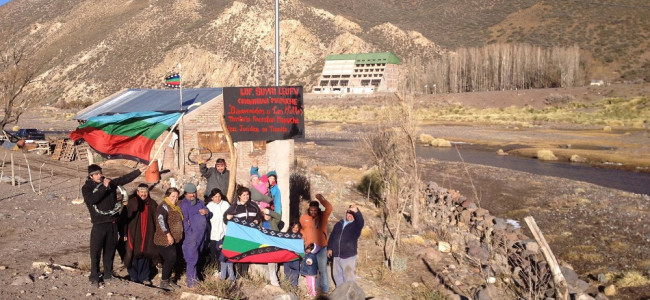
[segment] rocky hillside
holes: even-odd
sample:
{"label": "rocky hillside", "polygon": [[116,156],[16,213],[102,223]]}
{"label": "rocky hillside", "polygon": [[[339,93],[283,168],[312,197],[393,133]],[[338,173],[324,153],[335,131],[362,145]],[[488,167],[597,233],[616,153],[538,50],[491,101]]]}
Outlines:
{"label": "rocky hillside", "polygon": [[[274,0],[222,1],[134,1],[118,2],[101,0],[84,1],[28,0],[16,0],[0,8],[0,14],[12,43],[32,45],[36,56],[42,59],[42,73],[37,84],[38,90],[49,91],[40,98],[46,103],[97,100],[123,88],[140,87],[161,87],[163,76],[178,71],[177,64],[182,63],[184,87],[204,87],[246,85],[268,85],[274,82]],[[328,54],[376,51],[392,51],[405,58],[412,53],[428,53],[434,55],[442,50],[418,32],[403,30],[387,22],[367,29],[375,38],[367,39],[362,37],[365,29],[350,19],[305,4],[298,0],[282,1],[281,12],[281,84],[307,86],[314,82]]]}
{"label": "rocky hillside", "polygon": [[[170,0],[127,1],[87,0],[74,1],[58,0],[14,0],[0,7],[0,23],[5,44],[0,42],[0,49],[24,44],[33,56],[29,59],[40,68],[39,80],[33,87],[37,93],[33,98],[47,104],[96,101],[124,88],[142,87],[153,88],[161,87],[163,76],[178,71],[177,64],[182,63],[184,87],[205,87],[243,85],[268,85],[274,82],[274,0],[207,1],[203,0],[174,1]],[[543,46],[579,44],[587,59],[587,77],[602,76],[612,79],[636,80],[644,77],[650,67],[647,53],[640,50],[648,47],[649,9],[632,9],[643,5],[643,0],[607,5],[586,4],[581,1],[492,0],[488,1],[462,0],[413,1],[285,0],[281,2],[281,84],[311,86],[315,81],[328,54],[376,51],[392,51],[407,61],[417,56],[425,59],[459,47],[474,47],[496,42],[525,42]]]}

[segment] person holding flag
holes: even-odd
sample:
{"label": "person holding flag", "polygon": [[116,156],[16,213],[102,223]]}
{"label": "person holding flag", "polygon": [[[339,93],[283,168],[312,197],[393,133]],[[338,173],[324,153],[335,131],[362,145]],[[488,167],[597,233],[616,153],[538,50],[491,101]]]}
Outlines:
{"label": "person holding flag", "polygon": [[[113,264],[119,233],[118,235],[117,220],[123,206],[122,202],[117,200],[118,186],[124,185],[136,179],[148,167],[145,166],[113,180],[103,176],[102,168],[95,164],[88,165],[88,177],[81,189],[84,200],[89,212],[92,225],[90,236],[90,247],[91,269],[89,277],[92,286],[98,287],[107,281],[113,279]],[[104,270],[101,279],[99,272],[99,266],[102,253]]]}

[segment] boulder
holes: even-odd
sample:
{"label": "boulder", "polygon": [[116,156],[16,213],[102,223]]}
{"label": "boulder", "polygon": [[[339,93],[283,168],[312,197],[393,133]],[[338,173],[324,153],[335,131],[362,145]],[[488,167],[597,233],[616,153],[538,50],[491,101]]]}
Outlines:
{"label": "boulder", "polygon": [[334,300],[365,300],[366,296],[364,292],[361,288],[356,282],[352,281],[348,281],[336,287],[336,289],[329,295],[329,299]]}

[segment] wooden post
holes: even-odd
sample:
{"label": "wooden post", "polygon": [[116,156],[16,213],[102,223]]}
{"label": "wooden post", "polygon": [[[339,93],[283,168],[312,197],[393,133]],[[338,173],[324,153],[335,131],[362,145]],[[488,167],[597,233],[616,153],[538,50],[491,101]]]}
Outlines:
{"label": "wooden post", "polygon": [[15,176],[15,171],[14,164],[13,153],[10,154],[11,170],[11,180],[12,186],[14,186],[16,185]]}
{"label": "wooden post", "polygon": [[25,159],[27,167],[29,179],[30,185],[34,193],[36,193],[36,192],[33,185],[32,179],[30,166],[25,153],[23,153],[23,155]]}
{"label": "wooden post", "polygon": [[234,191],[237,169],[237,159],[238,159],[235,147],[233,142],[225,120],[225,116],[221,114],[220,119],[220,123],[223,131],[226,137],[230,153],[231,165],[228,190],[226,196],[228,200],[231,204],[235,204],[233,197],[234,197],[235,189]]}
{"label": "wooden post", "polygon": [[3,159],[2,164],[2,165],[0,173],[0,181],[4,176],[4,170],[5,162],[7,154],[5,150]]}
{"label": "wooden post", "polygon": [[42,174],[42,169],[45,163],[42,163],[42,164],[39,169],[39,179],[38,190],[38,194],[41,194],[41,190]]}
{"label": "wooden post", "polygon": [[[284,224],[289,224],[290,210],[290,189],[289,185],[290,177],[290,163],[289,159],[292,149],[293,149],[292,140],[275,140],[267,144],[266,155],[268,169],[267,172],[270,171],[275,170],[277,174],[277,185],[280,190],[282,215],[281,218]],[[286,232],[289,226],[285,226],[282,231]]]}
{"label": "wooden post", "polygon": [[535,239],[540,246],[542,252],[551,270],[555,287],[555,291],[556,293],[555,298],[558,299],[568,300],[569,298],[568,289],[567,284],[555,257],[552,252],[543,235],[532,216],[529,216],[524,218],[525,221],[532,233]]}

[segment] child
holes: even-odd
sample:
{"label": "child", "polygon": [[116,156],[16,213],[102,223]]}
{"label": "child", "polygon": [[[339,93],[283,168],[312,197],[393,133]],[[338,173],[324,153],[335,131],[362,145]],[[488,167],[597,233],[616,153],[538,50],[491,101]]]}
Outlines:
{"label": "child", "polygon": [[257,203],[261,210],[269,207],[269,202],[273,201],[268,196],[268,183],[261,181],[257,173],[251,174],[250,178],[251,192],[251,199]]}
{"label": "child", "polygon": [[[228,276],[231,281],[235,283],[235,279],[234,264],[226,257],[225,256],[222,251],[220,251],[220,268],[221,270],[220,279],[223,280]],[[223,239],[219,241],[220,243],[218,247],[221,250],[223,245]]]}
{"label": "child", "polygon": [[[285,277],[294,287],[298,287],[298,281],[300,274],[300,267],[301,259],[299,258],[289,262],[284,263],[284,269]],[[296,222],[290,226],[291,233],[296,234],[300,234],[300,223]]]}
{"label": "child", "polygon": [[306,246],[305,251],[305,257],[302,264],[301,269],[301,274],[305,276],[306,282],[308,289],[308,294],[310,297],[314,297],[317,295],[316,288],[316,277],[318,271],[318,267],[316,255],[315,247],[318,246],[313,243]]}

